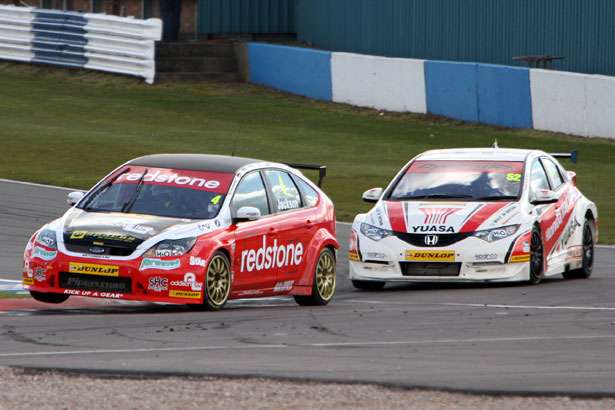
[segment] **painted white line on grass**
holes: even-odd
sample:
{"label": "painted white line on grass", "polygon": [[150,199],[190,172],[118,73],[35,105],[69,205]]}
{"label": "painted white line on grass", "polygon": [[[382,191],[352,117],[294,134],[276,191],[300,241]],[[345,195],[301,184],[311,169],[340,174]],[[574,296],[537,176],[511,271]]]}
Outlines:
{"label": "painted white line on grass", "polygon": [[147,348],[125,349],[104,349],[61,351],[48,351],[0,353],[0,358],[55,356],[65,355],[69,356],[103,354],[144,353],[178,352],[223,350],[232,351],[266,349],[275,349],[286,350],[312,348],[336,348],[366,346],[418,345],[461,343],[491,343],[535,341],[570,340],[588,340],[615,339],[615,335],[606,335],[584,336],[575,335],[571,336],[536,336],[501,338],[470,338],[464,339],[460,338],[446,339],[422,340],[376,341],[352,342],[315,343],[294,345],[288,344],[255,345],[233,346],[194,346],[170,348]]}
{"label": "painted white line on grass", "polygon": [[474,303],[428,303],[406,302],[383,301],[371,300],[346,300],[345,302],[353,303],[368,304],[404,305],[428,305],[449,306],[472,307],[478,307],[502,309],[523,309],[546,310],[578,310],[601,311],[615,311],[615,307],[598,307],[566,306],[517,305],[484,304]]}
{"label": "painted white line on grass", "polygon": [[42,184],[27,182],[4,179],[0,178],[0,182],[5,182],[18,184],[23,185],[42,187],[48,188],[65,190],[72,191],[84,191],[75,188],[71,188],[55,186],[51,185]]}

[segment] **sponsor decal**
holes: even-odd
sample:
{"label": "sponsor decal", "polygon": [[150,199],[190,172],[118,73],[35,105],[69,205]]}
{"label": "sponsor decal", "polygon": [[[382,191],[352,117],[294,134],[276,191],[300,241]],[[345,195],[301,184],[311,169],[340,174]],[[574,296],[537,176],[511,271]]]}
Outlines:
{"label": "sponsor decal", "polygon": [[357,252],[355,251],[349,251],[349,259],[355,261],[360,261],[360,258]]}
{"label": "sponsor decal", "polygon": [[27,277],[31,277],[33,276],[33,272],[30,266],[29,260],[25,260],[24,263],[23,273],[27,275]]}
{"label": "sponsor decal", "polygon": [[[551,226],[547,229],[545,235],[546,241],[549,241],[564,222],[564,220],[575,206],[578,196],[574,194],[572,190],[568,190],[565,201],[561,201],[561,205],[559,208],[555,207],[555,219]],[[571,228],[570,236],[576,228],[576,227]]]}
{"label": "sponsor decal", "polygon": [[34,280],[31,278],[24,277],[23,280],[23,284],[29,285],[33,285],[34,284]]}
{"label": "sponsor decal", "polygon": [[[111,234],[95,233],[88,233],[88,231],[75,231],[70,235],[70,239],[94,239],[101,240],[116,241],[130,243],[134,242],[137,238],[131,236]],[[102,245],[104,243],[94,243],[98,245]]]}
{"label": "sponsor decal", "polygon": [[36,267],[34,271],[34,279],[37,281],[42,282],[46,281],[47,277],[46,276],[46,271],[45,269],[40,267]]}
{"label": "sponsor decal", "polygon": [[530,245],[528,241],[523,241],[522,244],[522,248],[524,253],[529,253],[530,251]]}
{"label": "sponsor decal", "polygon": [[424,226],[413,226],[412,228],[414,233],[418,233],[429,232],[452,233],[456,232],[452,226],[446,226],[442,225],[438,226],[434,225],[428,226],[422,225]]}
{"label": "sponsor decal", "polygon": [[262,247],[256,250],[255,249],[245,250],[241,252],[241,261],[240,272],[246,271],[251,272],[254,270],[259,271],[263,269],[278,268],[289,266],[299,266],[302,260],[303,250],[303,246],[301,242],[288,243],[287,245],[282,244],[278,246],[277,239],[274,239],[273,246],[267,246],[267,238],[264,234],[262,237]]}
{"label": "sponsor decal", "polygon": [[380,207],[379,206],[376,210],[376,215],[377,221],[379,226],[382,226],[384,222],[383,223],[383,218],[382,211]]}
{"label": "sponsor decal", "polygon": [[119,267],[111,265],[102,265],[82,263],[70,262],[69,265],[69,271],[73,273],[90,274],[94,275],[109,276],[119,276]]}
{"label": "sponsor decal", "polygon": [[476,254],[475,257],[475,259],[480,260],[493,260],[498,258],[498,255],[496,254]]}
{"label": "sponsor decal", "polygon": [[[154,168],[148,168],[148,172],[143,178],[143,182],[150,185],[158,185],[187,188],[214,192],[222,194],[227,191],[233,176],[232,174],[181,170]],[[137,167],[131,166],[131,172],[125,173],[121,175],[116,179],[116,183],[129,183],[136,184],[141,178],[146,169],[145,167]]]}
{"label": "sponsor decal", "polygon": [[124,224],[126,225],[122,225],[122,229],[128,232],[144,235],[152,235],[155,229],[151,227],[138,224]]}
{"label": "sponsor decal", "polygon": [[410,261],[455,261],[455,251],[413,251],[407,250],[405,253],[405,260]]}
{"label": "sponsor decal", "polygon": [[181,298],[196,299],[200,299],[201,297],[201,292],[196,292],[177,290],[170,290],[169,292],[169,296],[172,297]]}
{"label": "sponsor decal", "polygon": [[474,172],[505,173],[511,175],[521,174],[523,166],[523,162],[506,162],[484,161],[417,161],[410,166],[407,172]]}
{"label": "sponsor decal", "polygon": [[190,260],[189,264],[192,266],[198,266],[205,267],[206,265],[206,259],[203,259],[199,257],[196,257],[190,256]]}
{"label": "sponsor decal", "polygon": [[183,281],[174,281],[170,282],[171,287],[172,286],[185,287],[189,287],[194,291],[201,291],[202,289],[203,283],[201,282],[197,282],[196,279],[196,275],[193,273],[185,273]]}
{"label": "sponsor decal", "polygon": [[34,245],[34,243],[32,242],[28,242],[28,243],[26,247],[27,252],[28,251],[33,249]]}
{"label": "sponsor decal", "polygon": [[278,282],[275,284],[273,291],[276,292],[282,292],[289,291],[291,290],[294,283],[294,280],[288,280],[290,281]]}
{"label": "sponsor decal", "polygon": [[583,250],[581,245],[577,245],[569,248],[568,253],[566,260],[582,258],[583,254]]}
{"label": "sponsor decal", "polygon": [[33,251],[32,254],[33,259],[34,257],[39,258],[45,260],[50,260],[54,259],[57,255],[58,251],[47,251],[40,247],[36,246]]}
{"label": "sponsor decal", "polygon": [[384,253],[368,252],[367,253],[367,257],[372,258],[383,259],[385,258],[385,254]]}
{"label": "sponsor decal", "polygon": [[156,276],[154,277],[150,277],[148,283],[148,290],[150,290],[158,292],[163,291],[167,291],[168,289],[168,279],[162,277]]}
{"label": "sponsor decal", "polygon": [[153,269],[168,270],[172,270],[180,267],[180,260],[178,259],[166,261],[158,259],[144,258],[141,263],[139,270]]}
{"label": "sponsor decal", "polygon": [[510,257],[509,262],[510,263],[529,262],[530,260],[530,255],[528,254],[526,255],[514,255]]}
{"label": "sponsor decal", "polygon": [[253,296],[260,295],[264,293],[262,290],[246,290],[238,293],[238,296]]}
{"label": "sponsor decal", "polygon": [[124,294],[119,293],[105,292],[93,291],[81,290],[65,289],[64,294],[83,296],[97,297],[117,299],[122,299]]}

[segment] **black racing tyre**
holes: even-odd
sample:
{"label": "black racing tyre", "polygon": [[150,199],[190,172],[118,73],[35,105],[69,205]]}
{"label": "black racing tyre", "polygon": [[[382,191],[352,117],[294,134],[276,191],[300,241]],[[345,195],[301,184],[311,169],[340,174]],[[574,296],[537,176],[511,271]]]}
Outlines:
{"label": "black racing tyre", "polygon": [[374,291],[375,290],[380,290],[384,287],[386,282],[380,281],[376,281],[356,280],[351,280],[353,286],[357,289]]}
{"label": "black racing tyre", "polygon": [[31,290],[30,293],[33,298],[38,301],[48,303],[57,304],[65,302],[69,297],[70,295],[66,294],[54,293],[40,292]]}
{"label": "black racing tyre", "polygon": [[544,276],[544,249],[540,230],[535,226],[532,230],[531,236],[530,253],[530,268],[529,266],[530,273],[528,282],[531,284],[538,284]]}
{"label": "black racing tyre", "polygon": [[227,256],[222,251],[216,251],[212,257],[207,267],[205,274],[203,288],[204,286],[203,305],[197,305],[189,304],[188,306],[195,310],[202,310],[217,311],[223,308],[227,301],[230,294],[231,286],[231,273],[230,264]]}
{"label": "black racing tyre", "polygon": [[295,302],[302,306],[322,306],[328,304],[332,298],[335,290],[336,280],[336,261],[332,250],[328,248],[323,248],[319,256],[314,273],[311,295],[293,295]]}
{"label": "black racing tyre", "polygon": [[565,279],[582,279],[589,278],[592,272],[593,268],[594,255],[595,237],[594,230],[592,229],[593,221],[586,219],[583,225],[582,248],[583,253],[582,256],[582,266],[581,268],[569,271],[562,274]]}

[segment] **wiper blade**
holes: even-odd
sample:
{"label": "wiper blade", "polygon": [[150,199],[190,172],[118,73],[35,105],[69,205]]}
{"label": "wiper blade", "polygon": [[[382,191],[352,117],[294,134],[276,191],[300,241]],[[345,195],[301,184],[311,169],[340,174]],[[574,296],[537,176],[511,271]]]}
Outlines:
{"label": "wiper blade", "polygon": [[506,200],[517,199],[517,196],[513,196],[500,195],[496,196],[491,196],[475,197],[474,199],[476,200],[489,201]]}
{"label": "wiper blade", "polygon": [[89,211],[93,209],[94,208],[89,208],[88,205],[94,199],[100,195],[103,192],[111,185],[122,175],[130,171],[130,168],[126,168],[126,169],[119,173],[107,182],[101,186],[98,190],[91,195],[83,205],[82,207],[85,211]]}
{"label": "wiper blade", "polygon": [[136,201],[145,177],[148,171],[146,168],[139,180],[135,189],[135,192],[132,198],[124,204],[121,210],[121,212],[125,213],[129,212],[132,207]]}

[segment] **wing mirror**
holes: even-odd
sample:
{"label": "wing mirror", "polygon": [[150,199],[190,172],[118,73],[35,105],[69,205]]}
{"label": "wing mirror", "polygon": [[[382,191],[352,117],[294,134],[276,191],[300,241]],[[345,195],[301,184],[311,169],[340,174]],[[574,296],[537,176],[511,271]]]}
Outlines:
{"label": "wing mirror", "polygon": [[557,202],[559,198],[555,192],[550,190],[540,189],[534,194],[533,198],[530,202],[534,205],[547,204]]}
{"label": "wing mirror", "polygon": [[261,218],[261,213],[259,209],[255,207],[247,206],[243,206],[237,210],[236,215],[234,219],[235,222],[241,222],[248,221],[257,220]]}
{"label": "wing mirror", "polygon": [[70,206],[74,206],[76,204],[83,198],[85,194],[82,192],[72,192],[68,194],[67,202]]}
{"label": "wing mirror", "polygon": [[363,201],[368,202],[377,202],[381,196],[383,191],[384,190],[380,187],[376,187],[378,188],[373,188],[364,192],[362,197]]}
{"label": "wing mirror", "polygon": [[567,175],[569,180],[570,180],[573,185],[573,186],[577,186],[577,177],[575,172],[571,171],[567,171]]}

